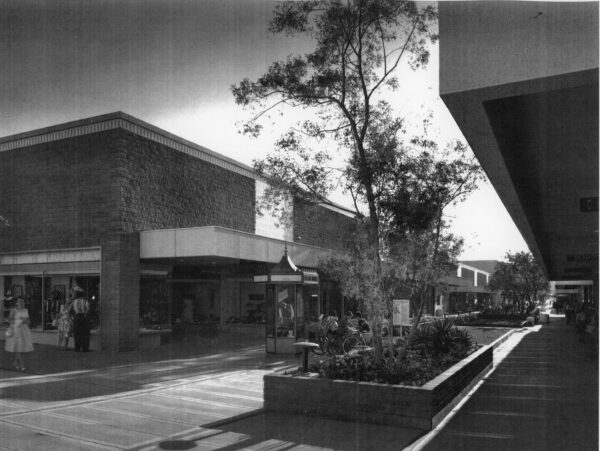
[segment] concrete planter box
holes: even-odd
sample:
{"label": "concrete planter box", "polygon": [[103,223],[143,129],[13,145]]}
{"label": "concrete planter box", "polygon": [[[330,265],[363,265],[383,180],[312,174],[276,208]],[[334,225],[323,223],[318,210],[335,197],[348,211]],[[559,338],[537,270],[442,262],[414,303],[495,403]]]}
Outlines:
{"label": "concrete planter box", "polygon": [[264,376],[264,410],[294,413],[345,420],[399,426],[412,427],[430,430],[437,426],[470,389],[492,368],[494,345],[489,345],[478,350],[453,366],[423,386],[419,387],[325,379],[316,375],[298,376],[274,374]]}

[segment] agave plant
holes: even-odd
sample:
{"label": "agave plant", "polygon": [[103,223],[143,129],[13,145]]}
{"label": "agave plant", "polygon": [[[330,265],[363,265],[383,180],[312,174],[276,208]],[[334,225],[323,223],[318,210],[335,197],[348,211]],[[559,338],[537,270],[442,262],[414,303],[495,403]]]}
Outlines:
{"label": "agave plant", "polygon": [[449,352],[453,343],[453,336],[454,322],[449,318],[445,318],[441,319],[438,319],[426,325],[430,338],[433,354],[440,354]]}

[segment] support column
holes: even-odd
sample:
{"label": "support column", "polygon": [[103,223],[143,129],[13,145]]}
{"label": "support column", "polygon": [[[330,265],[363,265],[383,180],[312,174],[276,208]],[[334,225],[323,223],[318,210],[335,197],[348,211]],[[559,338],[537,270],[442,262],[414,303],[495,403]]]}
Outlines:
{"label": "support column", "polygon": [[140,268],[140,247],[139,232],[114,234],[102,243],[101,276],[101,344],[103,350],[118,351],[134,350],[138,348],[139,340],[139,290]]}

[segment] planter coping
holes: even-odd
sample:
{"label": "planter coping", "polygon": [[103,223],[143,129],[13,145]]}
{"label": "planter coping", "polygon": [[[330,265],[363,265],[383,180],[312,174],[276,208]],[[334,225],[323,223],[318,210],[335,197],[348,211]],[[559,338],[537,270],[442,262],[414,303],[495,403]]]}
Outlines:
{"label": "planter coping", "polygon": [[438,385],[450,376],[456,373],[461,370],[467,365],[477,358],[482,354],[486,352],[491,348],[493,349],[493,344],[489,344],[482,347],[469,355],[465,358],[456,363],[446,370],[419,388],[432,390]]}

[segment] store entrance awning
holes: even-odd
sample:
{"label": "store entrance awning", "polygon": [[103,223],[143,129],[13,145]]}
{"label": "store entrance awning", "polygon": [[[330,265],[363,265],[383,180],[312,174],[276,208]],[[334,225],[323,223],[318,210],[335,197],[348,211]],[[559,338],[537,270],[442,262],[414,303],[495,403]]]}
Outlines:
{"label": "store entrance awning", "polygon": [[319,247],[303,244],[286,242],[249,233],[213,226],[202,227],[156,230],[140,232],[140,259],[147,260],[180,259],[205,257],[209,258],[243,260],[275,263],[279,261],[286,245],[298,265],[315,267],[319,260],[330,255],[333,251]]}

